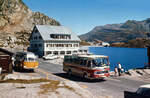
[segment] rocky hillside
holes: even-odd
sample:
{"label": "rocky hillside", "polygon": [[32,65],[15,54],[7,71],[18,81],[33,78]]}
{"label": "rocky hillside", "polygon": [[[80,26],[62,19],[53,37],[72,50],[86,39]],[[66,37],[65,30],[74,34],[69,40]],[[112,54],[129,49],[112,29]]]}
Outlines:
{"label": "rocky hillside", "polygon": [[1,36],[0,37],[0,47],[17,47],[18,45],[26,47],[28,44],[28,39],[32,29],[33,29],[34,25],[39,24],[56,25],[60,25],[60,23],[53,19],[39,12],[33,12],[24,4],[22,0],[0,0],[0,32]]}
{"label": "rocky hillside", "polygon": [[92,40],[97,39],[109,42],[111,43],[116,42],[129,42],[127,41],[135,39],[140,38],[144,39],[150,37],[150,18],[147,19],[142,21],[128,20],[127,22],[120,24],[110,24],[102,26],[98,26],[94,28],[94,29],[87,33],[80,36],[81,39],[83,40],[90,41],[94,41]]}

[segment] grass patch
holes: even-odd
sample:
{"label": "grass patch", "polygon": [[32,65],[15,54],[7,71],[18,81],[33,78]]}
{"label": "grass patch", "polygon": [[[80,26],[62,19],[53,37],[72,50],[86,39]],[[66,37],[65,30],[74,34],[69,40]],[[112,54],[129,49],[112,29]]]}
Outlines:
{"label": "grass patch", "polygon": [[10,79],[4,80],[0,80],[0,83],[17,83],[28,84],[37,83],[46,82],[50,82],[54,80],[50,80],[41,78],[42,79],[33,79],[29,80],[23,79]]}
{"label": "grass patch", "polygon": [[62,86],[59,86],[59,88],[65,88],[71,91],[75,92],[75,89],[66,85]]}
{"label": "grass patch", "polygon": [[56,89],[60,87],[58,86],[60,83],[60,81],[53,81],[55,80],[51,81],[50,83],[41,85],[40,88],[43,89],[43,90],[38,93],[41,94],[45,94],[49,92],[54,92],[59,93],[55,91],[57,90]]}
{"label": "grass patch", "polygon": [[77,92],[76,91],[75,89],[71,87],[64,84],[62,85],[64,86],[59,86],[60,82],[58,81],[53,81],[51,82],[50,83],[41,85],[40,88],[43,89],[43,90],[38,93],[41,94],[47,94],[49,92],[56,92],[54,93],[58,94],[60,93],[56,91],[56,89],[61,88],[68,89],[68,90],[73,92],[79,95],[79,96],[83,96]]}

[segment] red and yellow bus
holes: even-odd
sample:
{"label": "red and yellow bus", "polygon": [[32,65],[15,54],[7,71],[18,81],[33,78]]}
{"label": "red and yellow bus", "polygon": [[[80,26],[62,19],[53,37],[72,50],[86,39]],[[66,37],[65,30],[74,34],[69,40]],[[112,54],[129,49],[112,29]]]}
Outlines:
{"label": "red and yellow bus", "polygon": [[104,79],[105,77],[109,77],[110,75],[109,71],[110,73],[109,61],[108,56],[102,55],[94,55],[91,54],[87,55],[68,55],[64,56],[63,69],[63,71],[67,72],[69,76],[70,75],[77,75],[83,77],[85,79]]}

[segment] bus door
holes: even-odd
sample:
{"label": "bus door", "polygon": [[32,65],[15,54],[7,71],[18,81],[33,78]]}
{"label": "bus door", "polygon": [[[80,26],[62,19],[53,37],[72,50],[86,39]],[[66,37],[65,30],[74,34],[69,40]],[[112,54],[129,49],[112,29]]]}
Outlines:
{"label": "bus door", "polygon": [[74,56],[73,55],[71,60],[72,64],[72,69],[71,67],[72,73],[79,75],[81,69],[80,66],[80,62],[79,64],[80,61],[78,57]]}
{"label": "bus door", "polygon": [[93,61],[89,60],[87,62],[86,68],[86,72],[89,77],[90,77],[91,72],[92,68],[91,70],[92,66],[92,62]]}
{"label": "bus door", "polygon": [[77,72],[79,75],[83,75],[84,71],[86,71],[86,68],[87,60],[83,59],[81,59],[78,65],[78,69]]}

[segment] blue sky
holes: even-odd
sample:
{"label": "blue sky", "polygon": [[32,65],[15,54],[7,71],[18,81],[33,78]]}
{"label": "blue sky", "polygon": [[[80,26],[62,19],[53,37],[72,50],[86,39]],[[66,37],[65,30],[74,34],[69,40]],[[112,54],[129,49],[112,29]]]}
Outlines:
{"label": "blue sky", "polygon": [[63,25],[73,29],[71,30],[79,35],[86,33],[93,29],[96,26],[115,23],[122,23],[128,20],[143,20],[147,18],[150,18],[150,0],[23,0],[26,5],[33,11],[37,11],[41,12],[50,17],[57,20],[58,21]]}

